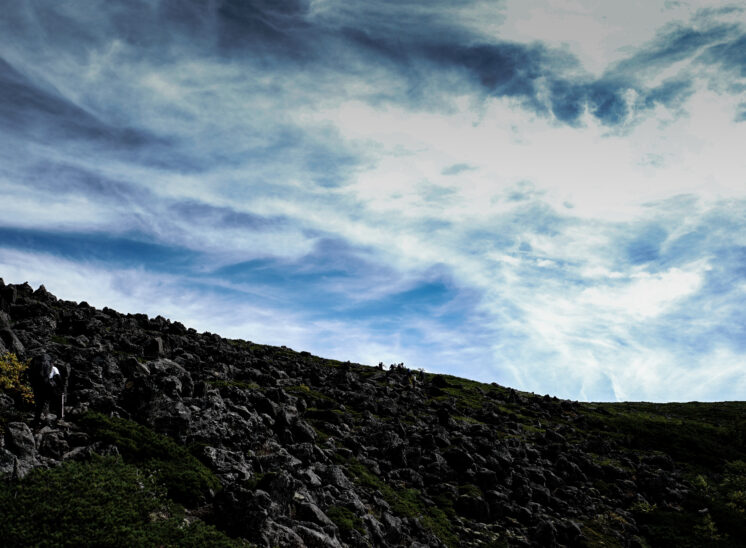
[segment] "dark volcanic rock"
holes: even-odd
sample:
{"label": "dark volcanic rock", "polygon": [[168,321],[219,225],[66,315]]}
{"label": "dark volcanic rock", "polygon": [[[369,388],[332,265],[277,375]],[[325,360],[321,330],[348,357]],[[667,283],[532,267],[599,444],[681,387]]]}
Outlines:
{"label": "dark volcanic rock", "polygon": [[[579,404],[450,377],[407,370],[402,364],[379,368],[324,360],[304,352],[231,340],[193,330],[164,318],[119,313],[57,299],[42,287],[0,284],[0,352],[15,352],[22,360],[45,352],[67,377],[66,419],[55,424],[46,418],[35,432],[31,428],[34,411],[0,390],[0,474],[11,481],[22,477],[34,468],[90,459],[92,454],[119,454],[141,466],[168,453],[158,434],[168,436],[216,476],[222,486],[204,495],[200,508],[188,508],[227,533],[247,539],[260,546],[557,546],[657,544],[652,519],[659,515],[698,525],[692,536],[708,530],[706,501],[685,478],[688,465],[713,467],[712,482],[722,481],[725,461],[746,460],[741,424],[731,430],[724,411],[721,424],[701,426],[696,437],[670,442],[676,423],[660,411],[645,427],[667,426],[650,436],[619,407]],[[128,438],[84,427],[91,411],[126,420],[131,435],[144,425],[148,436]],[[723,437],[706,442],[728,454],[722,458],[690,440],[723,430]],[[724,530],[714,535],[722,539],[736,530],[723,519]]]}

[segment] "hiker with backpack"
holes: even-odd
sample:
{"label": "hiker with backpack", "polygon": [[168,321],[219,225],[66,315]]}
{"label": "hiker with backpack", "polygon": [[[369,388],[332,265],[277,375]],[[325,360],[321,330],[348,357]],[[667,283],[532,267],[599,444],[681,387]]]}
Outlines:
{"label": "hiker with backpack", "polygon": [[34,396],[35,406],[34,428],[38,427],[41,421],[41,416],[48,403],[50,412],[55,414],[58,421],[64,419],[64,400],[66,379],[54,364],[52,358],[46,353],[33,358],[30,365],[29,370],[31,385]]}

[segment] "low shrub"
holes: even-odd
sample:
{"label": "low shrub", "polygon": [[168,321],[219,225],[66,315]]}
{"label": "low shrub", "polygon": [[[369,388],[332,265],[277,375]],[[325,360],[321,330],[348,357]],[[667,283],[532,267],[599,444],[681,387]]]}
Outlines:
{"label": "low shrub", "polygon": [[163,483],[167,488],[169,497],[180,503],[193,507],[201,504],[210,497],[211,493],[220,488],[220,483],[216,476],[186,449],[168,437],[157,433],[144,426],[129,420],[118,418],[111,418],[95,412],[89,412],[77,419],[78,423],[95,439],[116,445],[126,462],[140,465],[154,474],[157,480]]}
{"label": "low shrub", "polygon": [[88,463],[69,462],[49,470],[37,469],[15,485],[0,484],[0,538],[5,546],[217,546],[225,547],[245,545],[228,537],[200,520],[187,522],[182,508],[167,499],[164,489],[152,475],[124,462],[120,458],[98,457]]}
{"label": "low shrub", "polygon": [[341,506],[333,506],[327,509],[326,514],[337,526],[343,536],[344,536],[353,530],[357,530],[361,533],[365,534],[365,528],[361,519],[349,509]]}

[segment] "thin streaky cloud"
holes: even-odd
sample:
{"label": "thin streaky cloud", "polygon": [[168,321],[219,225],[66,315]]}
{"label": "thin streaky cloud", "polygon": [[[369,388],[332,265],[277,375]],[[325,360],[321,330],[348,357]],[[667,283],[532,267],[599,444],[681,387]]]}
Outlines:
{"label": "thin streaky cloud", "polygon": [[580,0],[571,5],[481,2],[199,1],[143,0],[135,3],[94,1],[9,3],[0,24],[0,189],[9,214],[0,223],[0,275],[8,282],[43,283],[60,297],[170,317],[201,329],[368,363],[391,361],[573,399],[743,399],[737,366],[746,354],[745,185],[746,107],[746,12],[736,4],[711,0],[696,4],[636,1],[620,6]]}

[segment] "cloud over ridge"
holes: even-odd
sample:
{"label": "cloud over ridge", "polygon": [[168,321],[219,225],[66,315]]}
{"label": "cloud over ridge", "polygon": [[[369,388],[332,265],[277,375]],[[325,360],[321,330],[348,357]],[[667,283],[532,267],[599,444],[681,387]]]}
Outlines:
{"label": "cloud over ridge", "polygon": [[[713,1],[707,10],[652,3],[634,5],[654,23],[645,35],[634,34],[605,51],[623,16],[596,16],[584,1],[573,11],[525,11],[514,3],[459,2],[209,1],[139,0],[135,2],[11,3],[0,23],[0,190],[13,212],[0,222],[0,270],[9,280],[42,282],[61,296],[133,309],[159,303],[173,317],[226,335],[300,347],[324,355],[367,362],[394,361],[566,397],[589,399],[743,399],[737,365],[745,353],[744,154],[746,67],[746,16],[738,6]],[[585,24],[575,40],[544,22]],[[88,271],[100,303],[74,289]],[[596,50],[611,59],[599,68]]]}

